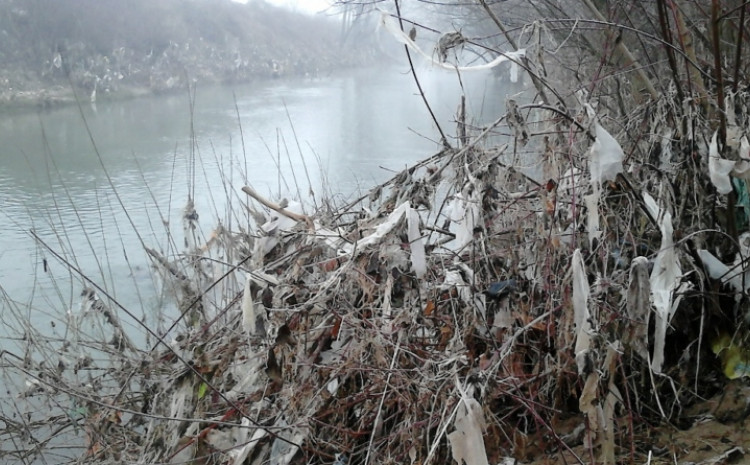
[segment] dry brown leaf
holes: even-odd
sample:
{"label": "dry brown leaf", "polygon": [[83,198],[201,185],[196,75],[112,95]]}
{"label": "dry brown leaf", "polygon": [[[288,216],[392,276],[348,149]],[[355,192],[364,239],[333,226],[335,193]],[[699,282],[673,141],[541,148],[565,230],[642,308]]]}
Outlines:
{"label": "dry brown leaf", "polygon": [[428,300],[425,306],[424,311],[424,315],[427,316],[431,316],[435,309],[435,304],[433,300]]}

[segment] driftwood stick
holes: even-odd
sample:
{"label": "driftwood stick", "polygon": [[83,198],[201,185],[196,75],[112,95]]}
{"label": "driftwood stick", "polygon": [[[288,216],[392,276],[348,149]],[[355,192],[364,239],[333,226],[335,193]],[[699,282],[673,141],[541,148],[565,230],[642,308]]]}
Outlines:
{"label": "driftwood stick", "polygon": [[281,207],[281,206],[266,199],[260,195],[249,186],[243,186],[242,191],[268,208],[274,210],[274,211],[296,221],[303,221],[311,231],[315,229],[312,219],[306,215],[301,215],[287,210]]}

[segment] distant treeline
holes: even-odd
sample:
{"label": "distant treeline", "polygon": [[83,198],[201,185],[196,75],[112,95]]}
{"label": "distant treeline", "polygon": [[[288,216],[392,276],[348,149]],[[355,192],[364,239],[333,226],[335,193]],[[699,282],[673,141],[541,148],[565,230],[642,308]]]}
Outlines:
{"label": "distant treeline", "polygon": [[340,47],[340,28],[331,18],[306,16],[276,8],[258,0],[243,4],[221,0],[0,0],[0,88],[0,92],[13,94],[14,90],[33,90],[71,81],[78,87],[92,91],[113,92],[132,86],[157,91],[183,86],[187,79],[216,82],[239,81],[255,77],[327,72],[330,68],[354,64],[363,57],[362,50],[355,54]]}

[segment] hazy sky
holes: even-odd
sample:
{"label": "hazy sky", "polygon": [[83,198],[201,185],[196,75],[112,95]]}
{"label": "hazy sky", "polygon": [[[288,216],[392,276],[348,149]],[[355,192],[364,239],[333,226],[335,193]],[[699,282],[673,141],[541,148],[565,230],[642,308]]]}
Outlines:
{"label": "hazy sky", "polygon": [[[292,10],[308,13],[316,13],[323,10],[332,4],[335,0],[264,0],[268,3],[288,8]],[[249,0],[233,0],[241,3],[245,3]]]}
{"label": "hazy sky", "polygon": [[323,10],[332,3],[327,0],[265,0],[269,3],[285,6],[298,11],[302,11],[310,13],[315,13]]}

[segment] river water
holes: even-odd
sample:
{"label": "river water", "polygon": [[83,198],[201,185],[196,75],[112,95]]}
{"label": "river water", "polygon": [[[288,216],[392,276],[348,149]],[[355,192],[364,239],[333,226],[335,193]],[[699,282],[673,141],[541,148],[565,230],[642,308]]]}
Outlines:
{"label": "river water", "polygon": [[[340,203],[439,149],[438,135],[407,69],[384,67],[313,80],[278,80],[232,87],[196,87],[193,99],[186,93],[60,108],[41,112],[32,111],[0,114],[0,215],[5,226],[0,229],[0,303],[4,315],[13,314],[32,324],[53,327],[57,319],[78,308],[82,284],[74,272],[29,235],[32,229],[49,246],[137,314],[146,315],[161,304],[141,243],[169,254],[182,244],[181,214],[192,191],[203,230],[208,232],[220,221],[234,227],[242,215],[230,215],[247,197],[238,190],[245,183],[269,198],[301,198],[310,203],[331,197]],[[470,117],[477,123],[491,121],[503,112],[507,92],[490,72],[463,76]],[[462,92],[455,75],[441,70],[420,70],[421,82],[445,133],[455,134],[454,115]],[[0,335],[23,332],[18,323],[4,317]]]}
{"label": "river water", "polygon": [[[184,251],[181,218],[188,198],[194,198],[201,230],[207,235],[219,222],[233,230],[248,223],[240,204],[249,200],[239,189],[247,184],[269,199],[302,199],[309,207],[326,199],[340,205],[408,166],[439,151],[438,134],[407,69],[383,67],[312,80],[278,80],[232,87],[196,87],[194,95],[177,94],[59,108],[46,111],[20,111],[0,113],[0,275],[0,348],[5,358],[14,356],[35,358],[56,353],[71,337],[71,325],[81,313],[82,272],[136,316],[153,326],[152,315],[170,313],[169,301],[163,299],[144,245],[171,257]],[[481,125],[502,115],[509,91],[488,72],[462,76],[470,122]],[[442,70],[424,69],[419,72],[423,88],[445,133],[455,134],[455,114],[462,90],[455,75]],[[16,417],[18,394],[35,388],[30,381],[3,371],[0,377],[0,389],[11,395],[0,401],[0,416]],[[132,318],[120,315],[125,331],[140,342],[146,334]],[[50,407],[41,398],[23,409],[42,414]],[[69,415],[79,415],[74,404],[59,407]],[[47,360],[56,367],[59,360]]]}

